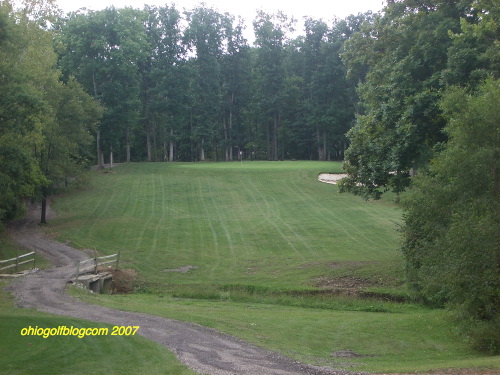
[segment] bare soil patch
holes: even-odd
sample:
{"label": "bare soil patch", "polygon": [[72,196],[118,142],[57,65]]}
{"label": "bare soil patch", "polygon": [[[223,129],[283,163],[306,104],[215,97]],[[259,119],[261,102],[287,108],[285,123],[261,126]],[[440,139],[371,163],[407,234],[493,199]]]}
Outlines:
{"label": "bare soil patch", "polygon": [[316,281],[315,286],[322,288],[326,288],[335,290],[350,291],[358,291],[362,288],[375,286],[379,285],[377,283],[364,279],[356,277],[348,276],[340,276],[336,277],[321,277]]}
{"label": "bare soil patch", "polygon": [[381,285],[375,281],[362,278],[363,277],[352,276],[353,271],[361,269],[377,262],[359,261],[350,261],[348,262],[309,263],[304,264],[299,268],[304,268],[327,267],[331,269],[338,270],[343,274],[337,276],[329,275],[321,276],[316,278],[311,281],[312,285],[323,290],[329,290],[337,294],[349,294],[347,295],[357,294],[363,288],[378,286]]}

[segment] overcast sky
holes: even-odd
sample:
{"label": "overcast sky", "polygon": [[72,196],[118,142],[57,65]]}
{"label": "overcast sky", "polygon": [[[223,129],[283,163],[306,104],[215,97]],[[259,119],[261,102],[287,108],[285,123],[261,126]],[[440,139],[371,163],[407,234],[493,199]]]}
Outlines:
{"label": "overcast sky", "polygon": [[[206,0],[205,3],[221,12],[228,12],[233,15],[238,16],[242,16],[249,24],[253,20],[258,9],[271,13],[281,10],[286,14],[300,20],[305,16],[309,16],[317,19],[321,18],[326,21],[330,20],[336,17],[343,18],[351,14],[355,14],[371,10],[375,12],[383,9],[384,0],[279,0]],[[136,8],[142,8],[145,3],[152,5],[161,5],[168,4],[172,1],[158,0],[57,0],[57,3],[62,10],[66,12],[73,11],[83,7],[94,10],[102,9],[113,5],[118,8],[129,6]],[[195,0],[179,0],[174,2],[177,9],[182,10],[183,8],[190,9],[202,2]]]}
{"label": "overcast sky", "polygon": [[191,9],[202,3],[223,13],[227,12],[235,16],[241,16],[246,22],[245,36],[251,44],[254,40],[252,23],[258,10],[263,10],[269,13],[275,13],[282,10],[286,15],[291,16],[298,20],[295,35],[303,33],[303,17],[307,16],[317,19],[322,19],[327,22],[337,18],[341,19],[351,14],[363,13],[369,10],[377,12],[384,7],[386,0],[266,0],[207,0],[203,1],[197,0],[56,0],[57,5],[65,12],[74,11],[84,7],[93,10],[98,10],[113,6],[120,8],[128,6],[142,9],[144,4],[159,6],[174,3],[176,8],[180,11],[184,9]]}

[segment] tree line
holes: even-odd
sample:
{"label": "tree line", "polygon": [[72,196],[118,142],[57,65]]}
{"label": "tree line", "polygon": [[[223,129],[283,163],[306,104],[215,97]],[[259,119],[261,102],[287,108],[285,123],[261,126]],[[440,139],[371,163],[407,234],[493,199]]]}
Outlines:
{"label": "tree line", "polygon": [[495,0],[389,0],[380,14],[365,13],[329,22],[307,18],[301,35],[291,37],[297,22],[283,13],[257,12],[252,24],[255,38],[252,46],[244,37],[244,20],[202,5],[182,12],[172,5],[90,11],[82,10],[64,15],[49,3],[26,1],[24,9],[16,10],[5,0],[0,6],[0,220],[15,216],[22,197],[35,197],[43,202],[52,190],[73,182],[79,171],[90,165],[114,161],[187,161],[252,159],[271,160],[300,159],[343,160],[348,177],[341,182],[340,190],[378,200],[388,190],[402,196],[404,215],[401,250],[405,260],[407,280],[414,298],[434,306],[452,306],[475,346],[490,353],[499,351],[500,307],[499,168],[499,148],[500,8]]}
{"label": "tree line", "polygon": [[269,160],[300,159],[341,159],[346,145],[345,133],[353,124],[356,98],[355,82],[348,79],[340,56],[344,43],[370,15],[354,16],[328,24],[320,20],[306,19],[304,37],[290,38],[296,21],[282,13],[270,14],[258,11],[253,22],[255,41],[253,48],[245,38],[243,19],[203,6],[181,12],[173,5],[160,7],[146,6],[142,9],[122,9],[108,8],[101,11],[78,11],[61,18],[55,26],[60,41],[59,62],[64,78],[75,77],[87,91],[106,108],[98,130],[100,160],[141,161],[178,161],[231,160],[242,157]]}
{"label": "tree line", "polygon": [[327,24],[321,20],[306,19],[303,37],[289,37],[297,21],[282,13],[272,14],[257,12],[253,25],[255,36],[254,46],[250,46],[244,35],[244,20],[202,5],[182,12],[171,5],[158,7],[146,5],[141,9],[112,7],[97,11],[84,10],[63,14],[52,1],[24,0],[17,9],[7,0],[0,5],[0,86],[2,90],[0,109],[1,180],[0,221],[12,218],[22,206],[21,199],[29,196],[42,202],[44,223],[45,203],[50,193],[75,181],[80,171],[92,164],[138,161],[189,161],[250,159],[273,160],[296,159],[341,159],[347,144],[345,133],[353,125],[356,101],[355,82],[348,79],[340,56],[345,42],[371,14],[353,16]]}

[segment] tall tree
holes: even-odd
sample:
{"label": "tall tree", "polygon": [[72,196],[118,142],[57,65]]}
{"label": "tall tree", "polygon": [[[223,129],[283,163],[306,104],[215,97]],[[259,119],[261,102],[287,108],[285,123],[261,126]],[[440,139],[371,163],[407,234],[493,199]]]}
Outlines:
{"label": "tall tree", "polygon": [[243,36],[243,19],[238,19],[237,25],[232,18],[226,31],[227,46],[222,61],[224,115],[223,123],[224,127],[224,137],[225,159],[227,161],[233,160],[233,153],[235,146],[240,150],[244,145],[243,137],[244,133],[242,128],[244,112],[249,98],[249,92],[248,87],[250,83],[250,76],[249,72],[250,68],[249,47],[246,40]]}
{"label": "tall tree", "polygon": [[[21,198],[38,195],[42,202],[41,223],[45,222],[46,200],[51,189],[60,186],[62,181],[67,182],[69,177],[76,177],[79,171],[76,167],[85,164],[85,153],[90,131],[99,118],[100,108],[81,88],[73,79],[65,83],[60,81],[61,72],[56,68],[57,56],[54,50],[54,34],[43,27],[48,22],[53,23],[54,19],[50,18],[52,13],[50,4],[33,8],[30,2],[26,7],[18,11],[2,6],[0,12],[1,25],[5,27],[6,32],[2,40],[4,44],[1,68],[9,68],[2,76],[6,94],[0,103],[0,116],[2,123],[0,142],[13,142],[9,145],[2,143],[2,156],[10,155],[11,165],[5,165],[5,188],[7,205],[18,204]],[[12,184],[12,178],[20,179],[17,183]],[[3,165],[8,160],[1,160]],[[12,207],[6,207],[12,212]]]}
{"label": "tall tree", "polygon": [[[345,165],[349,177],[342,182],[341,189],[368,197],[379,198],[384,190],[389,189],[399,193],[408,186],[411,172],[427,164],[435,144],[446,140],[442,132],[445,122],[437,104],[443,84],[440,76],[448,61],[447,52],[452,43],[449,32],[457,32],[460,28],[460,16],[472,23],[476,17],[471,12],[471,1],[449,2],[436,0],[420,2],[406,1],[392,2],[386,7],[384,16],[379,16],[371,23],[365,23],[361,31],[346,44],[345,60],[351,72],[358,72],[365,80],[357,87],[362,103],[356,124],[348,133],[351,144],[347,151]],[[362,71],[368,67],[366,75]]]}
{"label": "tall tree", "polygon": [[307,93],[306,108],[306,123],[315,139],[318,160],[326,160],[331,158],[331,154],[342,155],[345,142],[345,134],[352,125],[354,117],[354,105],[353,84],[346,77],[346,69],[340,57],[346,37],[347,22],[336,21],[331,29],[326,23],[320,20],[307,19],[305,23],[305,36],[302,48],[305,62],[304,69],[304,75]]}
{"label": "tall tree", "polygon": [[174,147],[175,139],[180,136],[181,124],[186,122],[185,115],[187,111],[189,86],[187,82],[189,76],[186,72],[184,61],[184,49],[182,45],[182,37],[180,25],[182,15],[173,7],[147,7],[145,9],[146,16],[145,21],[145,28],[148,42],[150,46],[149,54],[141,69],[143,80],[142,92],[143,104],[143,116],[145,125],[147,161],[174,160]]}
{"label": "tall tree", "polygon": [[97,102],[90,97],[74,79],[70,78],[69,82],[53,81],[47,83],[45,87],[47,104],[50,105],[50,111],[47,115],[42,131],[42,142],[36,147],[34,152],[47,183],[41,186],[40,192],[41,206],[41,223],[46,223],[46,209],[47,199],[56,189],[66,186],[69,180],[78,176],[84,169],[89,167],[92,159],[91,146],[98,123],[103,111]]}
{"label": "tall tree", "polygon": [[44,111],[44,105],[42,93],[33,83],[30,70],[26,70],[24,64],[28,57],[23,53],[29,43],[21,25],[15,19],[11,5],[7,2],[2,2],[0,6],[0,89],[2,93],[0,97],[0,223],[7,219],[11,218],[18,212],[24,197],[33,196],[37,187],[45,182],[38,165],[32,154],[33,143],[39,141],[40,135],[39,123]]}
{"label": "tall tree", "polygon": [[72,13],[62,26],[62,40],[67,49],[61,53],[61,64],[65,73],[69,75],[73,74],[83,85],[86,91],[100,101],[106,109],[99,131],[103,146],[110,151],[110,162],[114,150],[125,154],[124,160],[131,161],[131,145],[134,128],[137,124],[141,107],[140,95],[141,81],[139,66],[146,58],[149,49],[143,25],[143,12],[130,8],[118,9],[108,8],[102,11],[83,13]]}
{"label": "tall tree", "polygon": [[196,58],[193,63],[195,69],[194,96],[195,102],[192,119],[193,125],[193,136],[197,142],[198,160],[204,161],[206,157],[206,150],[211,147],[214,157],[217,158],[217,146],[222,125],[222,80],[221,63],[224,44],[226,40],[226,33],[231,24],[231,18],[227,15],[220,14],[216,10],[204,7],[198,7],[186,14],[189,25],[185,32],[186,43],[190,46],[192,52],[196,54]]}
{"label": "tall tree", "polygon": [[284,59],[285,61],[285,46],[288,40],[287,33],[293,31],[295,20],[291,19],[281,12],[271,15],[259,10],[253,23],[256,39],[254,44],[258,47],[257,54],[257,74],[259,93],[258,91],[259,101],[258,106],[260,110],[265,116],[265,135],[267,152],[269,160],[278,160],[278,131],[280,124],[280,117],[283,101],[283,93],[285,78]]}
{"label": "tall tree", "polygon": [[328,91],[334,83],[328,80],[324,81],[327,65],[324,60],[327,40],[328,27],[326,23],[320,20],[306,19],[305,24],[305,36],[303,46],[303,52],[305,57],[304,76],[306,84],[307,96],[307,102],[306,106],[307,110],[307,124],[316,139],[317,151],[319,160],[326,160],[327,146],[326,148],[327,126],[330,120],[324,115],[332,98],[328,95]]}

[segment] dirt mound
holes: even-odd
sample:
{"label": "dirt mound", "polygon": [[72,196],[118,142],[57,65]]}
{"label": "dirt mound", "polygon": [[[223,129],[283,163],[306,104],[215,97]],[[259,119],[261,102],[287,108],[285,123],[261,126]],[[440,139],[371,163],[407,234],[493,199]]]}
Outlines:
{"label": "dirt mound", "polygon": [[137,272],[133,269],[115,269],[103,268],[98,271],[104,271],[112,274],[113,284],[113,294],[128,294],[132,293],[133,289],[133,285],[137,275]]}

